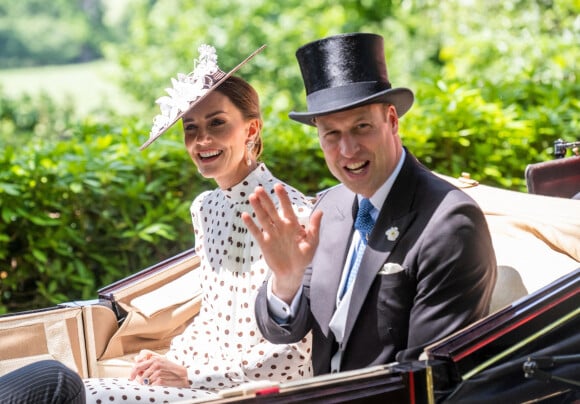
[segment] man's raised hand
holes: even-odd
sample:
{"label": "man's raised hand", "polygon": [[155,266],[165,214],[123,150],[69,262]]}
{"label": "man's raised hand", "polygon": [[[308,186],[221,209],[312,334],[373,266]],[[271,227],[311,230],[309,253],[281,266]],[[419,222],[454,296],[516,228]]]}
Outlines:
{"label": "man's raised hand", "polygon": [[280,203],[279,211],[263,187],[257,187],[248,199],[253,207],[258,224],[253,220],[251,215],[244,212],[242,218],[245,224],[258,243],[266,261],[273,273],[273,293],[281,299],[289,303],[301,286],[304,270],[312,260],[318,243],[319,229],[322,216],[322,212],[316,211],[311,214],[308,227],[304,228],[300,223],[292,208],[292,204],[284,187],[280,184],[276,184],[273,189]]}

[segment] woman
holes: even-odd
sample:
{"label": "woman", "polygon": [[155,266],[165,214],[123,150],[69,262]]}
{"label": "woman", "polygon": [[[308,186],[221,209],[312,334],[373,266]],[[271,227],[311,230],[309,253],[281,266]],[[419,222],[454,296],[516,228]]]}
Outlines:
{"label": "woman", "polygon": [[[195,236],[195,249],[201,260],[199,271],[203,298],[200,313],[182,334],[174,338],[169,351],[163,356],[150,351],[142,351],[137,357],[129,381],[118,379],[85,379],[87,402],[109,402],[158,399],[169,402],[215,395],[216,391],[256,380],[286,381],[311,376],[309,336],[298,344],[276,345],[266,341],[257,328],[254,313],[254,303],[257,291],[270,272],[257,245],[241,220],[242,211],[252,213],[248,198],[258,184],[273,192],[274,183],[280,183],[258,159],[262,150],[261,128],[262,124],[258,95],[254,89],[242,79],[202,65],[213,58],[202,54],[213,50],[201,47],[202,56],[196,67],[211,75],[209,89],[198,92],[204,96],[195,100],[184,110],[170,112],[172,105],[179,104],[174,100],[166,98],[160,100],[167,115],[156,118],[150,139],[142,148],[148,145],[180,118],[183,123],[185,147],[201,175],[215,180],[219,188],[200,194],[192,203],[191,212]],[[292,200],[293,208],[303,222],[307,222],[311,207],[309,200],[290,186],[284,185]],[[208,77],[197,72],[197,77],[208,83]],[[187,77],[196,76],[195,71]],[[181,86],[174,83],[174,89]]]}

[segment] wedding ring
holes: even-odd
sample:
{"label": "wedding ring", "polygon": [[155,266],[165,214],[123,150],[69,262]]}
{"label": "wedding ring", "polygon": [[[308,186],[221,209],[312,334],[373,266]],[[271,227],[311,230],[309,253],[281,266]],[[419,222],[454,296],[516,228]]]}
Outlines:
{"label": "wedding ring", "polygon": [[148,378],[143,378],[143,384],[145,385],[149,385],[150,383],[150,379]]}

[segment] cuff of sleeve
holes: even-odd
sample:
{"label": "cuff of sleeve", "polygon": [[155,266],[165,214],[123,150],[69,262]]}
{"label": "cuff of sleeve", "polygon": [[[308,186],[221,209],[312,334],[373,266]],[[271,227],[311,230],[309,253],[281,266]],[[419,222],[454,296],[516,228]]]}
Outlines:
{"label": "cuff of sleeve", "polygon": [[269,277],[267,284],[267,295],[268,309],[272,317],[278,324],[282,325],[288,323],[289,321],[296,313],[302,292],[302,288],[300,288],[294,297],[290,305],[278,298],[272,291],[272,277]]}

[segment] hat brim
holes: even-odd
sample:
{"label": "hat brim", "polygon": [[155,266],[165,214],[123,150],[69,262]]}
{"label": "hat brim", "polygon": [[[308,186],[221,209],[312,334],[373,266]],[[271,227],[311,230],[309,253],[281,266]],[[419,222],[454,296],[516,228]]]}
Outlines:
{"label": "hat brim", "polygon": [[267,46],[264,44],[253,52],[245,59],[240,63],[228,72],[221,78],[212,85],[205,94],[190,103],[189,107],[185,110],[179,113],[176,117],[166,128],[155,135],[150,137],[144,144],[139,147],[140,152],[156,140],[168,130],[187,113],[203,100],[225,81],[265,48]]}
{"label": "hat brim", "polygon": [[[330,108],[319,108],[315,110],[304,112],[297,112],[293,111],[288,114],[291,119],[304,124],[312,126],[316,126],[314,122],[314,117],[326,115],[374,103],[386,103],[394,105],[399,117],[403,116],[411,107],[414,101],[414,96],[412,91],[406,88],[395,88],[381,91],[370,96],[354,100],[344,103],[337,103],[341,106],[334,106]],[[332,104],[337,105],[336,100]]]}

